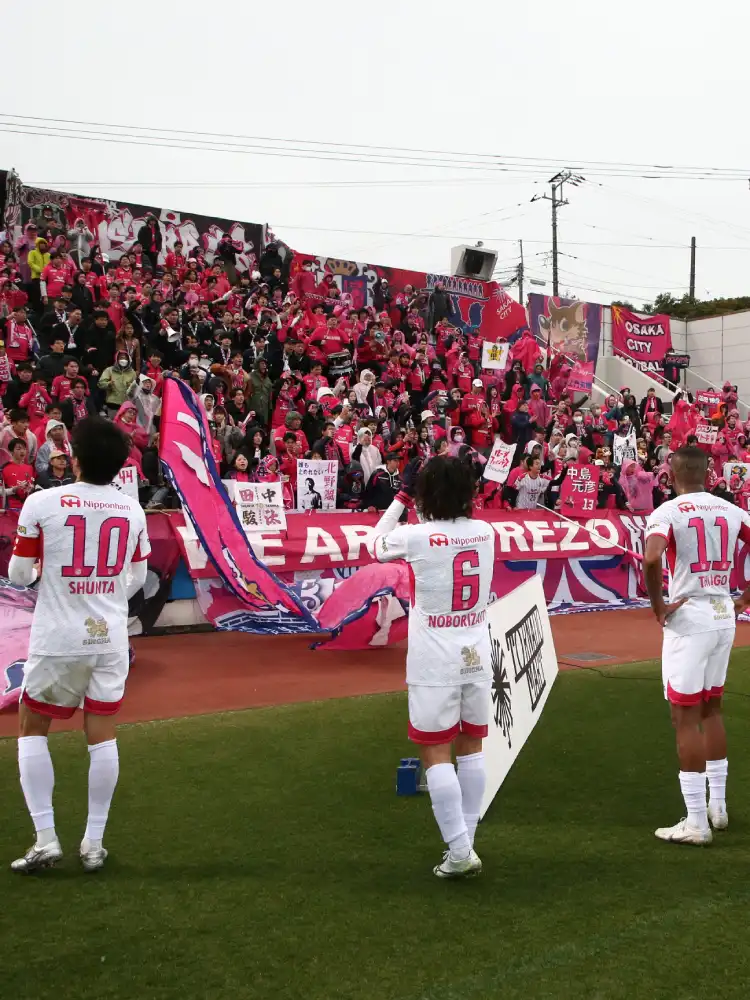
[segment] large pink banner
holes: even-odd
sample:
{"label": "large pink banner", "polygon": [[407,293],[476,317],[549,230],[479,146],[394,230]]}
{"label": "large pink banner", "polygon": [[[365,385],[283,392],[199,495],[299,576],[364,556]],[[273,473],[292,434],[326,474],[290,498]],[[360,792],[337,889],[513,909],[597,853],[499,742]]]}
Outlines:
{"label": "large pink banner", "polygon": [[[566,520],[550,510],[514,512],[483,512],[482,519],[492,524],[496,533],[496,558],[500,560],[565,560],[606,556],[622,556],[621,548],[633,550],[635,544],[639,545],[645,519],[612,511],[598,511],[578,521]],[[287,513],[287,530],[254,532],[247,537],[256,557],[283,579],[285,573],[329,569],[348,569],[374,562],[367,548],[380,515],[337,510],[329,513]],[[193,578],[211,578],[217,575],[200,544],[198,537],[182,515],[175,513],[170,521]]]}

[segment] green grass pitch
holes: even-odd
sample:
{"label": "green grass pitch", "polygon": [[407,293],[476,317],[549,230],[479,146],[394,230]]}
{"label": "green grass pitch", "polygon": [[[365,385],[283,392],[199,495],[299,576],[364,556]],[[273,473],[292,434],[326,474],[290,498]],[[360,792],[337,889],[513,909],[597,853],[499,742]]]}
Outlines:
{"label": "green grass pitch", "polygon": [[[56,771],[57,826],[67,855],[59,868],[26,878],[0,871],[0,996],[15,1000],[238,1000],[484,1000],[520,998],[639,1000],[747,997],[750,981],[747,915],[750,902],[750,678],[750,652],[737,651],[730,670],[726,708],[730,745],[729,798],[731,828],[706,849],[666,845],[653,838],[653,829],[683,816],[672,735],[656,664],[560,674],[543,717],[476,836],[486,871],[473,881],[445,883],[430,874],[443,850],[426,797],[396,798],[395,773],[399,757],[408,753],[405,695],[377,696],[123,727],[120,731],[121,777],[107,834],[109,866],[97,875],[83,875],[75,857],[85,821],[87,756],[81,734],[61,734],[50,739]],[[4,865],[28,847],[32,838],[17,779],[15,740],[0,740],[0,860]]]}

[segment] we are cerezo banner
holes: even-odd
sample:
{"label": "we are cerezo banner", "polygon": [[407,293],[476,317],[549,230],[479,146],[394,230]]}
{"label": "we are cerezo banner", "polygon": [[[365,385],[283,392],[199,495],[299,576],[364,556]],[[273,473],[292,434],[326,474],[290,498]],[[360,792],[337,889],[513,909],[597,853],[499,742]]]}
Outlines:
{"label": "we are cerezo banner", "polygon": [[665,314],[642,317],[623,307],[612,305],[611,312],[613,349],[615,354],[628,358],[636,368],[658,379],[664,374],[664,360],[672,345],[671,338],[670,317]]}
{"label": "we are cerezo banner", "polygon": [[532,292],[528,297],[529,323],[532,333],[545,343],[549,343],[552,350],[561,353],[574,361],[596,362],[601,334],[601,305],[564,298],[555,298]]}
{"label": "we are cerezo banner", "polygon": [[162,236],[162,248],[159,258],[160,264],[177,241],[182,242],[186,259],[201,251],[210,264],[213,260],[218,241],[227,233],[232,236],[237,252],[237,271],[253,271],[262,252],[265,227],[260,224],[180,212],[175,210],[120,201],[100,199],[24,185],[11,173],[7,183],[4,222],[10,238],[14,240],[22,234],[25,224],[40,217],[44,207],[50,207],[56,223],[66,234],[80,218],[110,260],[116,260],[136,243],[138,230],[144,225],[149,214],[157,216]]}
{"label": "we are cerezo banner", "polygon": [[505,340],[528,325],[525,307],[510,297],[503,287],[497,283],[408,270],[305,253],[295,251],[290,266],[290,288],[295,289],[294,280],[305,262],[312,262],[316,283],[320,283],[325,275],[331,275],[341,294],[351,296],[352,307],[358,309],[380,304],[376,297],[375,283],[386,279],[391,300],[383,303],[395,326],[402,320],[396,301],[407,285],[411,285],[415,293],[423,293],[427,296],[434,290],[437,283],[442,283],[450,298],[453,311],[448,320],[464,333],[478,333],[487,341]]}

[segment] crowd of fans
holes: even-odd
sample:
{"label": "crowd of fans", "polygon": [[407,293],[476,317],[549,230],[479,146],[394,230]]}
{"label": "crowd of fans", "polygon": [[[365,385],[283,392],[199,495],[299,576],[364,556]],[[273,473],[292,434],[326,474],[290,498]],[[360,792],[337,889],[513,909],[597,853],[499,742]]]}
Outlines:
{"label": "crowd of fans", "polygon": [[[131,439],[130,462],[137,470],[144,503],[162,503],[166,494],[158,462],[159,421],[164,374],[171,371],[193,388],[207,414],[216,459],[224,479],[282,482],[286,506],[296,507],[297,458],[338,461],[337,508],[384,510],[398,491],[406,464],[436,454],[457,455],[474,464],[478,475],[477,509],[558,508],[560,487],[572,463],[595,463],[600,469],[597,506],[646,512],[672,496],[669,467],[672,450],[716,428],[716,440],[703,445],[711,457],[707,489],[747,506],[750,484],[722,473],[727,462],[746,462],[748,425],[740,421],[735,387],[725,383],[719,408],[712,413],[679,395],[669,416],[652,388],[639,404],[626,386],[600,406],[567,391],[570,364],[558,355],[545,367],[543,352],[527,330],[511,346],[507,370],[481,369],[482,343],[477,331],[463,332],[454,322],[451,299],[440,282],[429,292],[409,286],[394,294],[384,278],[375,284],[372,307],[356,309],[329,274],[319,275],[308,260],[289,277],[289,258],[269,243],[252,273],[237,271],[238,247],[224,236],[211,263],[201,252],[187,258],[179,241],[164,255],[158,220],[149,217],[131,251],[109,262],[82,221],[67,230],[47,208],[14,240],[0,238],[0,470],[5,505],[17,510],[32,490],[71,483],[69,432],[77,421],[92,413],[107,413]],[[480,478],[496,437],[516,445],[510,476],[503,485]]]}

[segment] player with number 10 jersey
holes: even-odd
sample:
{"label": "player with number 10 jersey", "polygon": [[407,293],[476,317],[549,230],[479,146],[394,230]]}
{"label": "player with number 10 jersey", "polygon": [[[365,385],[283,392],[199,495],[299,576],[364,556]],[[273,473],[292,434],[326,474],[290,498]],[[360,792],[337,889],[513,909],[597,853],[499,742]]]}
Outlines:
{"label": "player with number 10 jersey", "polygon": [[63,853],[55,828],[53,802],[54,771],[47,738],[52,719],[70,719],[81,705],[90,758],[88,819],[79,854],[85,872],[101,870],[107,856],[103,837],[119,773],[119,754],[114,720],[122,701],[129,668],[129,651],[127,630],[128,600],[145,584],[150,550],[145,516],[138,503],[121,492],[112,482],[129,456],[130,442],[115,425],[96,416],[78,422],[72,433],[72,466],[78,480],[73,485],[53,488],[27,498],[21,511],[9,569],[10,582],[27,587],[36,580],[39,562],[43,568],[32,625],[20,707],[18,753],[21,784],[36,833],[35,844],[10,867],[22,875],[57,864]]}
{"label": "player with number 10 jersey", "polygon": [[117,653],[128,656],[126,573],[131,563],[146,559],[149,553],[145,514],[137,502],[113,486],[78,482],[68,486],[53,488],[27,498],[19,518],[14,555],[43,557],[43,570],[31,631],[29,650],[30,656],[67,656]]}

